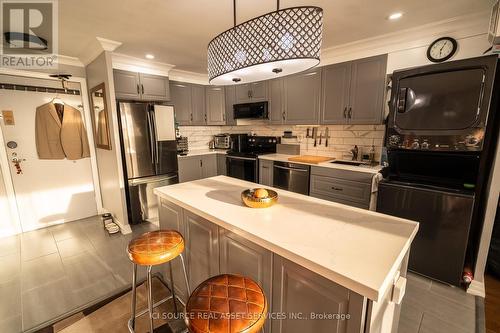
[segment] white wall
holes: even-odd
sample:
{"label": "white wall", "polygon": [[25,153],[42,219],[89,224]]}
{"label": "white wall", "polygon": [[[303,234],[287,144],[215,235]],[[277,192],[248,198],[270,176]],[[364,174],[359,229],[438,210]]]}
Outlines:
{"label": "white wall", "polygon": [[118,130],[118,120],[115,100],[113,76],[111,64],[111,54],[105,51],[90,63],[86,67],[87,80],[89,90],[98,85],[104,82],[106,91],[107,106],[110,123],[111,142],[112,150],[107,150],[96,148],[96,153],[100,184],[103,204],[103,208],[113,214],[116,222],[120,225],[122,232],[126,233],[130,232],[130,228],[128,224],[128,218],[126,206],[125,187],[124,182]]}

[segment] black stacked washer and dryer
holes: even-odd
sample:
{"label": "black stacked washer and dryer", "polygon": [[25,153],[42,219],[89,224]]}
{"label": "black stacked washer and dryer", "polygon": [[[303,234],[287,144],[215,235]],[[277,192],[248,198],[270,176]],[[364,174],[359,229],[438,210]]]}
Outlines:
{"label": "black stacked washer and dryer", "polygon": [[499,104],[499,69],[497,56],[486,56],[393,72],[392,89],[385,144],[387,149],[389,165],[385,171],[386,177],[379,185],[377,211],[420,222],[419,230],[410,252],[409,269],[425,276],[453,285],[461,286],[464,266],[473,268],[477,254],[477,248],[484,215],[486,186],[492,165],[494,150],[498,133],[498,118],[495,114]]}

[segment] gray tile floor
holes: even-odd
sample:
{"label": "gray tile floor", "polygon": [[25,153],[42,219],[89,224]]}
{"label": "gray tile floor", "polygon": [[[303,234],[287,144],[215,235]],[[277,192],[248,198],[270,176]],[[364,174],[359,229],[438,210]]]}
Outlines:
{"label": "gray tile floor", "polygon": [[[0,332],[4,333],[27,331],[44,326],[49,322],[72,311],[108,297],[129,286],[131,282],[131,265],[126,255],[125,249],[130,239],[142,233],[155,228],[151,223],[134,227],[132,235],[107,235],[98,216],[78,221],[25,233],[17,236],[0,239]],[[144,278],[144,272],[139,269],[139,278]]]}
{"label": "gray tile floor", "polygon": [[[108,235],[103,228],[99,217],[94,217],[12,237],[0,239],[0,332],[4,333],[27,331],[43,326],[57,318],[102,299],[106,298],[129,286],[131,282],[131,265],[126,255],[125,249],[128,243],[133,237],[156,228],[150,224],[136,226],[131,235]],[[476,297],[467,294],[460,289],[434,282],[419,276],[410,274],[408,280],[406,295],[402,306],[399,333],[462,333],[483,332],[476,325]],[[144,270],[139,270],[139,279],[143,279],[145,275]]]}

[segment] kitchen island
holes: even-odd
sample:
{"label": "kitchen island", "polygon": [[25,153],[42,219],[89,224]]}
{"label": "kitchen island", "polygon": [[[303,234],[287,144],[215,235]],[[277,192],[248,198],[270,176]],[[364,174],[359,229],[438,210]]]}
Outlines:
{"label": "kitchen island", "polygon": [[[418,229],[419,223],[277,189],[279,199],[277,205],[264,209],[247,208],[241,201],[240,194],[244,189],[260,187],[256,184],[223,176],[210,178],[154,189],[160,200],[160,228],[175,229],[185,236],[189,280],[193,288],[208,277],[221,273],[239,273],[255,279],[263,288],[266,293],[271,312],[266,325],[266,331],[275,333],[314,332],[396,332],[399,315],[399,304],[404,291],[408,255],[411,243]],[[180,266],[176,262],[174,266],[174,281],[182,281]],[[184,287],[178,282],[175,287],[182,296],[187,297]]]}

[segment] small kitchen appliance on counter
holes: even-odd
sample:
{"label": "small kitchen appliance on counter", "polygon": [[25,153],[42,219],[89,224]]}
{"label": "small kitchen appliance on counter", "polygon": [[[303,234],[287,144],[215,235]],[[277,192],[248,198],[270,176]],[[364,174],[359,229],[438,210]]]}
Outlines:
{"label": "small kitchen appliance on counter", "polygon": [[220,134],[214,135],[214,148],[217,149],[229,149],[230,147],[231,138],[229,134],[227,133],[222,133],[224,134]]}
{"label": "small kitchen appliance on counter", "polygon": [[181,136],[176,139],[177,141],[177,154],[183,156],[187,155],[189,150],[188,145],[188,138],[186,137]]}

